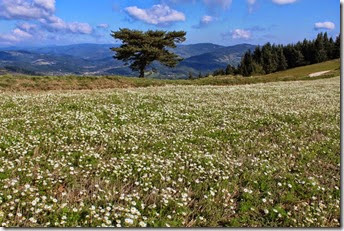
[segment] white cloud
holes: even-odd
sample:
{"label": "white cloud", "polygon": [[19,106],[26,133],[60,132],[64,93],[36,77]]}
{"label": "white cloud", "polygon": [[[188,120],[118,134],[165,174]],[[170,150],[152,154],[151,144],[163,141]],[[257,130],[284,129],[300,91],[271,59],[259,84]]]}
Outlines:
{"label": "white cloud", "polygon": [[202,17],[201,22],[203,24],[208,24],[212,22],[213,20],[214,22],[214,18],[212,16],[206,15]]}
{"label": "white cloud", "polygon": [[251,32],[247,30],[241,29],[236,29],[232,31],[231,34],[231,35],[233,39],[250,39],[251,37]]}
{"label": "white cloud", "polygon": [[49,4],[53,3],[50,1],[36,0],[32,1],[22,0],[0,0],[0,18],[11,19],[35,19],[44,18],[48,17],[54,13],[55,7],[51,8],[53,7]]}
{"label": "white cloud", "polygon": [[100,24],[96,26],[99,28],[105,29],[109,28],[109,25],[104,23],[105,24]]}
{"label": "white cloud", "polygon": [[335,28],[335,24],[333,22],[327,21],[325,22],[319,22],[315,23],[314,27],[316,28],[314,29],[324,29],[333,30]]}
{"label": "white cloud", "polygon": [[36,24],[32,24],[25,22],[23,23],[21,23],[17,24],[17,28],[21,29],[22,30],[27,32],[31,32],[35,30],[36,28],[37,30],[37,26]]}
{"label": "white cloud", "polygon": [[1,43],[10,43],[22,41],[26,39],[35,38],[37,39],[43,37],[43,31],[38,30],[39,24],[41,29],[45,29],[51,32],[58,32],[78,34],[90,34],[93,32],[93,28],[87,23],[75,22],[66,22],[62,19],[56,16],[55,17],[56,4],[56,0],[0,0],[0,19],[3,18],[9,20],[28,20],[38,22],[38,24],[22,23],[17,24],[17,27],[9,33],[1,35],[0,40]]}
{"label": "white cloud", "polygon": [[0,44],[3,45],[13,45],[14,43],[19,42],[19,39],[17,38],[12,34],[0,34]]}
{"label": "white cloud", "polygon": [[212,16],[206,15],[204,16],[200,19],[200,22],[196,25],[192,27],[198,29],[204,27],[208,25],[216,20],[217,19]]}
{"label": "white cloud", "polygon": [[272,0],[272,2],[280,5],[290,4],[295,2],[298,0]]}
{"label": "white cloud", "polygon": [[32,38],[32,35],[29,33],[18,28],[17,28],[13,30],[12,33],[15,36],[20,39],[23,39]]}
{"label": "white cloud", "polygon": [[209,6],[214,6],[214,5],[222,7],[224,9],[225,9],[229,8],[230,4],[231,6],[232,0],[203,0],[203,2]]}
{"label": "white cloud", "polygon": [[55,0],[35,0],[33,1],[35,5],[41,7],[50,12],[55,12]]}
{"label": "white cloud", "polygon": [[71,33],[82,34],[90,34],[93,32],[93,28],[87,23],[73,22],[66,22],[60,18],[56,16],[51,16],[50,18],[46,19],[41,19],[40,21],[44,26],[44,27],[50,31],[62,31]]}
{"label": "white cloud", "polygon": [[19,28],[15,28],[15,29],[11,31],[11,33],[4,34],[0,34],[0,44],[2,44],[11,45],[21,41],[33,38],[33,35],[28,32],[23,30]]}
{"label": "white cloud", "polygon": [[167,25],[171,23],[181,21],[185,21],[186,17],[185,16],[182,12],[179,12],[170,8],[169,6],[165,5],[157,4],[159,5],[153,5],[151,8],[147,9],[143,9],[136,7],[138,6],[133,6],[125,8],[126,12],[132,17],[136,19],[144,22],[149,24],[158,25]]}
{"label": "white cloud", "polygon": [[256,4],[256,0],[247,0],[248,8],[249,12],[252,13],[254,5]]}
{"label": "white cloud", "polygon": [[72,33],[89,34],[91,34],[93,32],[93,28],[87,23],[73,22],[69,23],[66,23],[67,27],[67,29],[66,30],[71,32]]}
{"label": "white cloud", "polygon": [[191,3],[202,2],[207,5],[207,6],[212,8],[217,7],[221,7],[225,9],[226,9],[231,5],[232,1],[233,0],[168,0],[169,2],[174,3],[180,4],[181,3]]}

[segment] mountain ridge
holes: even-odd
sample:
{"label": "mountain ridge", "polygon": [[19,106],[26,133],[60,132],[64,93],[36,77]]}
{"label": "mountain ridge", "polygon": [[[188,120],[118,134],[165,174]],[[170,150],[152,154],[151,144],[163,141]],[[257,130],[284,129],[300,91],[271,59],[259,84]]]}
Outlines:
{"label": "mountain ridge", "polygon": [[[52,75],[122,75],[135,76],[138,74],[133,72],[119,60],[113,59],[114,54],[109,48],[119,46],[119,44],[98,44],[85,43],[81,44],[75,44],[69,45],[26,48],[21,47],[17,49],[13,47],[5,48],[0,48],[0,68],[11,69],[11,71],[18,69],[23,72]],[[247,44],[239,44],[232,46],[224,46],[211,43],[200,43],[196,44],[180,45],[171,50],[185,59],[174,68],[168,68],[156,62],[149,67],[156,71],[151,71],[150,77],[157,78],[186,78],[190,73],[195,74],[207,74],[217,69],[226,67],[229,63],[234,66],[238,65],[245,52],[249,49],[254,49],[255,45]]]}

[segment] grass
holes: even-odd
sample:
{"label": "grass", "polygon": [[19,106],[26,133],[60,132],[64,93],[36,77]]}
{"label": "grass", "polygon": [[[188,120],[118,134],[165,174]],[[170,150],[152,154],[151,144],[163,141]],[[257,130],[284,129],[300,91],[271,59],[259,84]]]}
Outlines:
{"label": "grass", "polygon": [[[340,77],[310,81],[279,82],[239,86],[173,86],[84,91],[14,92],[4,92],[0,94],[0,225],[7,227],[105,227],[109,226],[122,227],[334,227],[340,227]],[[154,80],[143,80],[149,82],[158,82]]]}
{"label": "grass", "polygon": [[[246,84],[263,83],[281,81],[312,80],[323,78],[335,77],[340,75],[340,60],[333,60],[328,62],[290,69],[285,71],[263,76],[246,77],[222,76],[210,77],[193,80],[171,80],[145,79],[122,77],[116,76],[94,77],[62,76],[63,77],[51,76],[34,76],[12,75],[4,75],[0,76],[0,91],[36,91],[59,90],[83,90],[121,88],[158,86],[175,85],[196,85],[200,86],[205,85],[239,85]],[[325,75],[310,79],[309,74],[321,71],[326,71],[328,70],[332,71]]]}

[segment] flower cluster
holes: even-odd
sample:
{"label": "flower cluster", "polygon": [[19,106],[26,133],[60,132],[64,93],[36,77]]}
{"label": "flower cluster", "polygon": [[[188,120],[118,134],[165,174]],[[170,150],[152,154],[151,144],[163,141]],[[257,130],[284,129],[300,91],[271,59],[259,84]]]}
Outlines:
{"label": "flower cluster", "polygon": [[0,225],[7,227],[193,227],[212,226],[271,227],[339,227],[340,209],[340,91],[338,78],[311,81],[263,84],[230,87],[188,86],[87,91],[31,93],[0,93]]}

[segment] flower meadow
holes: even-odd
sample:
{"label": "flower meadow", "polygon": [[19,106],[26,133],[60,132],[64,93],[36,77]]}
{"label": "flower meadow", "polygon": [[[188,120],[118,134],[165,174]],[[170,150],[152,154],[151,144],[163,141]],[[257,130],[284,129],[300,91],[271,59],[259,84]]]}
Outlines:
{"label": "flower meadow", "polygon": [[15,92],[0,92],[0,225],[6,227],[340,227],[340,78],[329,79],[220,87],[208,86],[173,86],[87,91]]}

